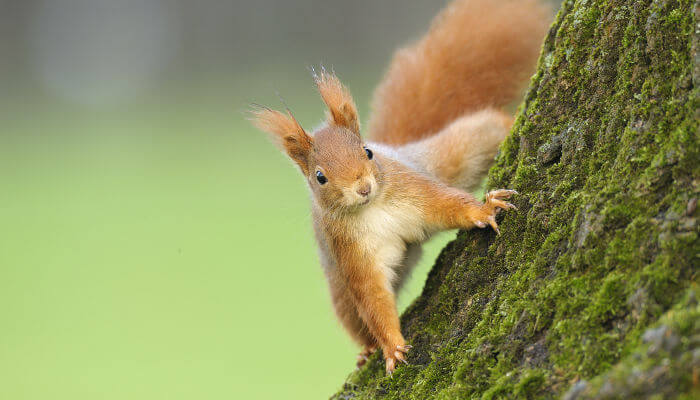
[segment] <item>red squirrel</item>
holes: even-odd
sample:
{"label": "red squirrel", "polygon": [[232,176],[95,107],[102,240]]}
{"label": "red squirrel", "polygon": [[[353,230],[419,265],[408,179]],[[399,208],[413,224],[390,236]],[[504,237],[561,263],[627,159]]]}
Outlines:
{"label": "red squirrel", "polygon": [[307,133],[291,114],[260,107],[252,111],[254,125],[270,134],[302,172],[312,193],[313,224],[321,261],[329,286],[336,315],[353,339],[363,347],[357,362],[359,368],[377,348],[383,352],[387,373],[391,374],[410,349],[401,332],[395,297],[421,253],[421,244],[438,231],[453,229],[491,228],[498,232],[495,216],[499,210],[516,209],[508,200],[516,191],[501,189],[488,192],[483,203],[468,193],[480,185],[512,123],[512,117],[498,109],[518,98],[524,81],[532,72],[547,25],[548,9],[534,0],[456,0],[436,17],[426,35],[416,43],[397,52],[385,77],[375,93],[367,141],[362,138],[357,109],[349,91],[334,74],[323,71],[313,77],[327,110],[327,120],[314,133]]}

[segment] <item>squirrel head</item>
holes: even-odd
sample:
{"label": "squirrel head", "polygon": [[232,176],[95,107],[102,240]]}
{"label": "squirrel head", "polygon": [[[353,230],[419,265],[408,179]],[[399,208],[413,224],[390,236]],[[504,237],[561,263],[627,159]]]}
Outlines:
{"label": "squirrel head", "polygon": [[289,110],[282,112],[261,107],[253,111],[253,123],[260,129],[271,134],[274,140],[289,157],[295,162],[305,177],[317,203],[326,210],[334,212],[351,212],[371,202],[377,195],[380,189],[381,171],[378,163],[371,149],[367,148],[361,137],[358,115],[354,102],[347,88],[341,84],[336,76],[323,71],[320,75],[315,76],[315,81],[320,94],[328,109],[326,123],[311,135],[307,134]]}

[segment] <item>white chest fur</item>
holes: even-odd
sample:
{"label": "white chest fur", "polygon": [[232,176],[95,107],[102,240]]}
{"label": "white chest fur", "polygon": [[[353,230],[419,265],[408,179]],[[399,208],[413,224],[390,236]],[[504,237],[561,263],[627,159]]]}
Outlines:
{"label": "white chest fur", "polygon": [[406,244],[424,241],[427,237],[419,210],[409,204],[393,204],[387,200],[376,204],[371,204],[359,212],[351,225],[352,229],[350,233],[385,276],[390,287],[396,276],[396,269],[405,258]]}

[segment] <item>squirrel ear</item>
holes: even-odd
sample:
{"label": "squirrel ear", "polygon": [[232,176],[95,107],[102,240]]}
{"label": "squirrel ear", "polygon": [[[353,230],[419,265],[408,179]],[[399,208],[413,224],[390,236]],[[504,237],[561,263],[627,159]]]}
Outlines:
{"label": "squirrel ear", "polygon": [[313,140],[304,130],[288,109],[285,114],[284,113],[261,106],[256,105],[251,112],[252,116],[252,123],[259,129],[272,135],[277,145],[283,149],[288,155],[301,169],[304,175],[308,175],[309,170],[308,161],[308,157],[313,145]]}
{"label": "squirrel ear", "polygon": [[334,74],[329,74],[325,70],[319,75],[314,74],[314,79],[320,94],[328,109],[328,122],[333,125],[344,127],[359,135],[360,129],[357,110],[352,97],[349,91],[339,80]]}

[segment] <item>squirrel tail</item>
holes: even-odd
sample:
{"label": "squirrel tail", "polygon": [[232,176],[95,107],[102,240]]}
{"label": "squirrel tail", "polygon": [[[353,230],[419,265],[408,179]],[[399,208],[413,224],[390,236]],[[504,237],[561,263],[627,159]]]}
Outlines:
{"label": "squirrel tail", "polygon": [[480,186],[484,176],[492,164],[500,144],[508,133],[513,120],[511,116],[498,110],[487,108],[461,117],[456,119],[439,132],[427,138],[394,148],[400,159],[407,163],[417,170],[432,176],[446,184],[470,192],[477,190]]}
{"label": "squirrel tail", "polygon": [[549,21],[550,9],[536,0],[456,0],[440,13],[433,21],[426,35],[415,44],[397,51],[385,76],[375,92],[372,118],[369,123],[369,140],[390,145],[400,145],[423,139],[440,131],[453,121],[467,113],[491,107],[500,108],[512,103],[520,95],[525,80],[532,74]]}

